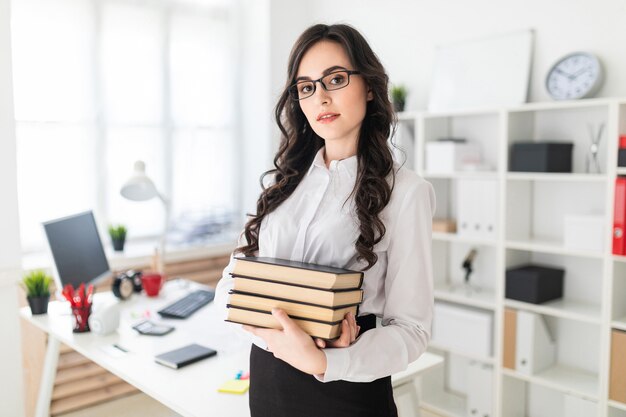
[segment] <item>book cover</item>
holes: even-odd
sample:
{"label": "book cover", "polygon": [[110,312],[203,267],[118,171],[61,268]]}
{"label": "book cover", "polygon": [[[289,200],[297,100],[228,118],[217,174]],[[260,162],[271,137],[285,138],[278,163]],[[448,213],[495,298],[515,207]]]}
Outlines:
{"label": "book cover", "polygon": [[232,273],[236,275],[270,279],[274,281],[308,286],[323,289],[352,289],[361,287],[363,276],[363,272],[322,265],[268,257],[240,257],[235,257],[236,263]]}
{"label": "book cover", "polygon": [[307,303],[327,307],[331,307],[348,306],[361,303],[363,296],[363,290],[359,289],[353,290],[330,291],[267,281],[263,280],[240,277],[234,277],[234,283],[233,290],[237,292],[244,293],[252,295],[267,296],[289,301]]}
{"label": "book cover", "polygon": [[191,344],[181,348],[166,352],[155,356],[155,361],[158,363],[171,368],[176,369],[180,368],[217,354],[215,350],[196,344]]}
{"label": "book cover", "polygon": [[[265,328],[280,329],[282,328],[280,324],[271,313],[240,308],[229,304],[227,321],[235,323],[244,324]],[[335,339],[340,336],[341,328],[341,322],[337,323],[328,323],[319,321],[298,319],[293,318],[294,322],[305,332],[311,336],[329,340]]]}
{"label": "book cover", "polygon": [[339,308],[335,307],[324,307],[308,304],[299,303],[287,300],[280,300],[275,298],[252,295],[231,291],[229,299],[229,304],[238,307],[267,312],[271,312],[273,308],[279,308],[283,310],[290,316],[295,318],[308,319],[329,322],[338,322],[344,319],[347,313],[352,312],[356,317],[357,311],[357,305]]}

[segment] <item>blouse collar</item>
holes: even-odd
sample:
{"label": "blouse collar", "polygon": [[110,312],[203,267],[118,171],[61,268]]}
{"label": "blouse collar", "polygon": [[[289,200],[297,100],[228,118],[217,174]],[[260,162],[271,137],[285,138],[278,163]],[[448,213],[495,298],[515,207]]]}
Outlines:
{"label": "blouse collar", "polygon": [[332,172],[336,171],[348,175],[352,179],[356,178],[358,166],[358,161],[357,154],[341,160],[332,160],[329,167],[327,168],[324,160],[325,146],[322,146],[318,151],[309,169],[309,173],[315,168],[323,169],[325,171]]}

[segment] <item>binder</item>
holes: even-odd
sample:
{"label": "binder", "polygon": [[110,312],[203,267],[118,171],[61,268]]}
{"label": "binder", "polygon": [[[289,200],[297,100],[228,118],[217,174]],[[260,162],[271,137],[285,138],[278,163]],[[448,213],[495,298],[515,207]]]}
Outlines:
{"label": "binder", "polygon": [[493,416],[492,398],[491,394],[493,389],[493,368],[488,365],[476,362],[471,362],[468,367],[467,382],[468,389],[467,394],[466,415],[471,416]]}
{"label": "binder", "polygon": [[556,361],[556,344],[553,340],[550,334],[544,319],[539,314],[523,311],[517,311],[516,359],[516,370],[526,375],[533,375],[551,366]]}
{"label": "binder", "polygon": [[626,332],[618,330],[612,330],[611,347],[610,383],[609,386],[609,398],[612,400],[626,403]]}
{"label": "binder", "polygon": [[503,363],[503,367],[514,370],[516,366],[516,347],[517,325],[517,311],[513,309],[505,308],[504,317],[504,324]]}
{"label": "binder", "polygon": [[615,188],[614,211],[613,238],[613,254],[618,255],[626,255],[626,248],[624,234],[626,223],[626,177],[618,176],[616,179]]}

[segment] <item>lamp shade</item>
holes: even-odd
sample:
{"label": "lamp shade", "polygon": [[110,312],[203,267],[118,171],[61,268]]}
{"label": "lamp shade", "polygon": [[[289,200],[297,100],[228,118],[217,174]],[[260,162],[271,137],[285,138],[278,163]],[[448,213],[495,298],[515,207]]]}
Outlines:
{"label": "lamp shade", "polygon": [[133,174],[122,187],[120,191],[121,194],[124,198],[135,201],[145,201],[155,197],[160,196],[153,181],[145,174],[145,163],[142,161],[136,161],[134,165],[134,170]]}

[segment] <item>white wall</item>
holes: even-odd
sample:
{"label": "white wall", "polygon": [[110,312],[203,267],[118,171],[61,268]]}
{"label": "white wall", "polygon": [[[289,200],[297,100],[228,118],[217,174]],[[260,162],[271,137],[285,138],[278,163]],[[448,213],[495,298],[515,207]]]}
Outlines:
{"label": "white wall", "polygon": [[[473,39],[528,28],[535,28],[535,48],[529,101],[551,101],[544,88],[545,74],[556,59],[574,50],[585,50],[596,53],[605,64],[606,82],[597,97],[626,96],[626,52],[626,2],[622,0],[499,0],[444,0],[440,1],[418,0],[317,0],[313,2],[299,0],[292,2],[300,5],[300,14],[290,12],[297,7],[292,4],[286,13],[274,13],[273,30],[282,31],[283,36],[272,36],[272,68],[284,69],[274,74],[273,89],[281,88],[276,75],[284,74],[288,50],[298,34],[309,25],[315,23],[350,23],[362,32],[386,67],[392,82],[406,84],[410,91],[407,110],[426,109],[435,47],[457,41]],[[272,4],[281,5],[286,0],[274,0]]]}
{"label": "white wall", "polygon": [[241,23],[242,48],[240,57],[242,82],[240,107],[242,116],[241,123],[242,148],[241,173],[242,206],[246,212],[255,213],[257,200],[261,190],[259,182],[260,175],[265,171],[273,168],[273,159],[278,148],[280,134],[275,122],[273,112],[276,102],[284,84],[286,75],[286,64],[291,46],[307,22],[305,8],[306,3],[290,0],[241,0],[242,10]]}
{"label": "white wall", "polygon": [[0,346],[0,401],[3,416],[24,416],[22,362],[17,299],[15,283],[19,276],[20,266],[20,248],[17,205],[16,157],[12,95],[9,8],[9,0],[0,0],[0,93],[0,144],[0,194],[2,201],[0,205],[0,328],[2,332],[2,340]]}

